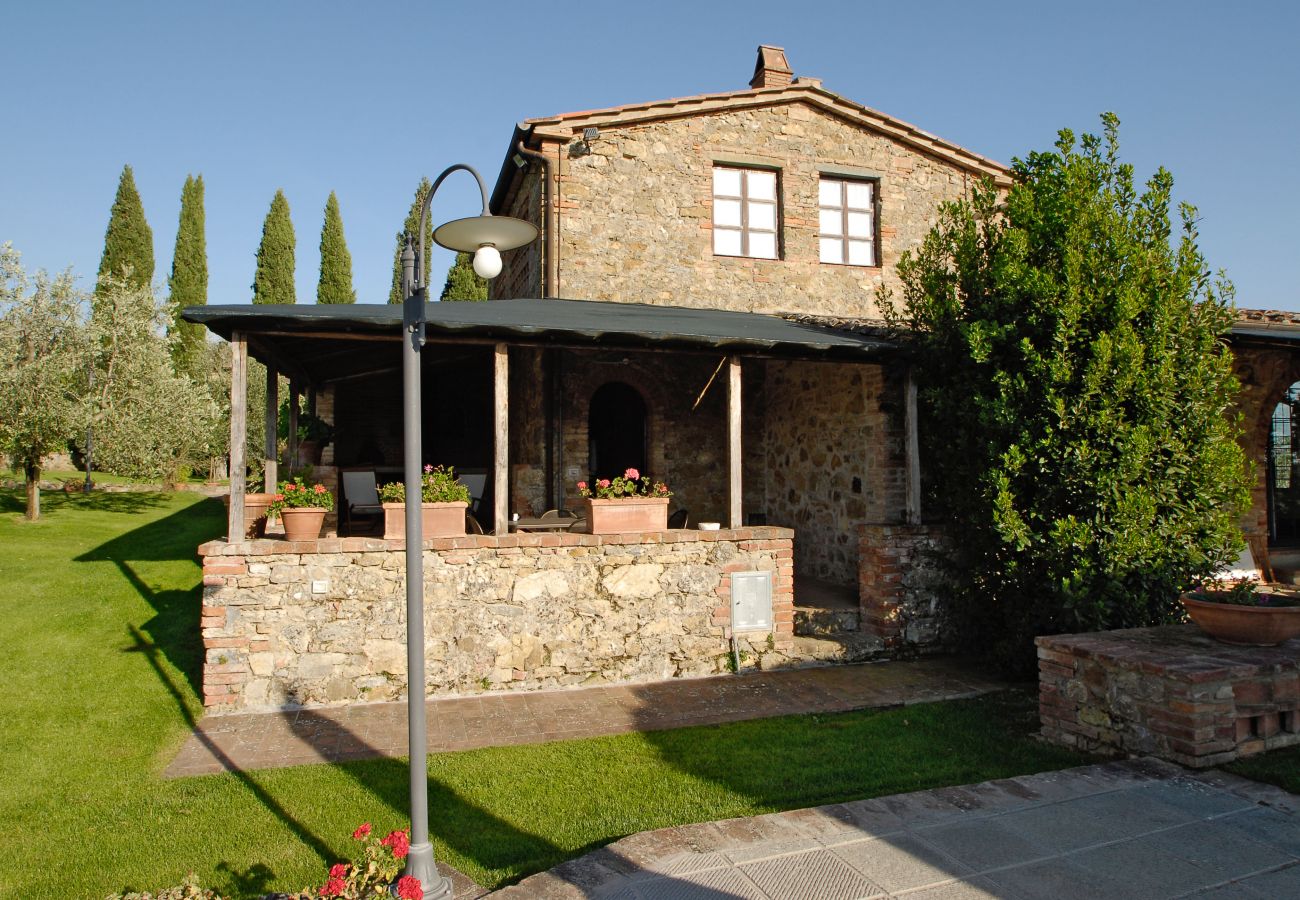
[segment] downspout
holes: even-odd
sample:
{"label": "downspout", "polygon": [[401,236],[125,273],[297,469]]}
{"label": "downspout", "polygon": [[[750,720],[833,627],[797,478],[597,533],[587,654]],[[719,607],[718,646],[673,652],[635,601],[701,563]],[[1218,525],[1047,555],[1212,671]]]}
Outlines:
{"label": "downspout", "polygon": [[[563,450],[560,399],[561,382],[559,350],[549,349],[545,351],[546,377],[546,462],[550,476],[547,488],[547,507],[552,508],[564,507],[565,493],[563,471]],[[544,224],[543,239],[543,275],[542,298],[555,298],[558,294],[558,253],[559,209],[554,197],[555,191],[551,161],[546,154],[527,147],[524,140],[520,140],[516,148],[521,155],[539,161],[543,172],[542,182],[543,188],[542,200]]]}

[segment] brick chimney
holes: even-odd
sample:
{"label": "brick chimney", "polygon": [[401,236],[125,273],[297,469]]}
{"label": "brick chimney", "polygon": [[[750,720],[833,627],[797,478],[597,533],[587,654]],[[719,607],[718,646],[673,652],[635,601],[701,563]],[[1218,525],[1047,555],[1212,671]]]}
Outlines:
{"label": "brick chimney", "polygon": [[751,88],[783,87],[792,83],[793,73],[787,61],[783,48],[761,44],[758,49],[758,57],[753,77],[750,82]]}

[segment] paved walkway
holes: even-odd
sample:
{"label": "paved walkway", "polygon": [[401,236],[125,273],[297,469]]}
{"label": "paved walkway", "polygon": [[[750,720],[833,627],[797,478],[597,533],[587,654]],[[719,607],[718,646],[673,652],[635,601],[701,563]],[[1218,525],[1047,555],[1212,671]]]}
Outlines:
{"label": "paved walkway", "polygon": [[[478,696],[432,700],[427,705],[429,751],[440,752],[712,724],[791,714],[844,711],[967,697],[1002,688],[1004,684],[944,658],[913,661],[802,669],[545,692],[491,693]],[[164,774],[170,777],[402,755],[407,755],[406,707],[404,702],[363,704],[347,707],[251,714],[209,715],[200,722]]]}
{"label": "paved walkway", "polygon": [[665,829],[634,835],[490,895],[501,900],[729,900],[844,900],[903,897],[913,900],[974,900],[978,898],[1065,900],[1148,900],[1189,897],[1211,900],[1300,898],[1300,797],[1220,772],[1194,773],[1157,760],[1145,759],[761,816]]}

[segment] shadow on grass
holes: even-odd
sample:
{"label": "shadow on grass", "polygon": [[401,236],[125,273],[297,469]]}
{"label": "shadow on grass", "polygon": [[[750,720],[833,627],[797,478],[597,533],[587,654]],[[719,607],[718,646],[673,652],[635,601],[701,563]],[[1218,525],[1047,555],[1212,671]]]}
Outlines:
{"label": "shadow on grass", "polygon": [[[157,614],[142,626],[150,639],[150,646],[160,649],[175,668],[183,673],[195,695],[201,695],[202,644],[199,626],[201,599],[201,581],[188,588],[156,589],[139,572],[138,562],[193,561],[197,544],[220,533],[224,520],[223,506],[219,500],[207,499],[167,516],[122,534],[75,558],[76,562],[112,562],[141,598],[147,601]],[[99,509],[109,506],[113,512],[140,512],[149,505],[118,504],[106,498],[128,497],[153,498],[153,507],[162,501],[157,495],[92,495],[84,500]],[[139,646],[130,646],[126,651],[137,651]]]}
{"label": "shadow on grass", "polygon": [[[68,510],[89,510],[98,512],[134,514],[146,512],[163,504],[164,494],[152,492],[111,492],[95,491],[90,494],[42,491],[40,500],[42,517]],[[12,513],[23,514],[26,510],[26,496],[22,487],[15,490],[0,491],[0,513]]]}

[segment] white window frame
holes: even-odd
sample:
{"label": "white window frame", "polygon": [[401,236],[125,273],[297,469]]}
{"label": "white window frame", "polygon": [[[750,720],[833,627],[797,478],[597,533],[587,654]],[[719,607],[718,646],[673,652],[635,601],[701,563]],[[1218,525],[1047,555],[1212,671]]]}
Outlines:
{"label": "white window frame", "polygon": [[[821,264],[861,267],[878,267],[880,258],[879,241],[879,180],[869,178],[856,178],[830,174],[820,174],[818,189],[818,257]],[[848,191],[850,185],[859,185],[868,187],[871,193],[869,206],[849,206]],[[851,234],[850,214],[870,215],[870,235]],[[870,262],[851,262],[850,244],[868,243],[870,247]],[[833,184],[838,186],[838,204],[828,206],[822,202],[822,184]],[[831,212],[838,213],[839,234],[822,231],[822,214]],[[825,241],[836,241],[839,245],[839,260],[828,260],[823,258],[822,248]]]}
{"label": "white window frame", "polygon": [[[758,167],[723,164],[715,164],[713,172],[721,170],[732,171],[739,174],[740,190],[739,194],[719,194],[715,178],[712,172],[713,222],[712,248],[715,256],[779,260],[781,256],[781,211],[780,207],[781,183],[779,170]],[[773,179],[773,199],[751,198],[749,190],[749,178],[751,173],[770,175]],[[739,202],[740,208],[740,225],[720,225],[717,220],[718,200]],[[769,229],[750,225],[750,213],[753,206],[771,206],[773,227]],[[770,234],[772,238],[773,255],[760,255],[752,252],[750,234]],[[721,252],[718,247],[718,232],[738,234],[740,238],[740,253]]]}

